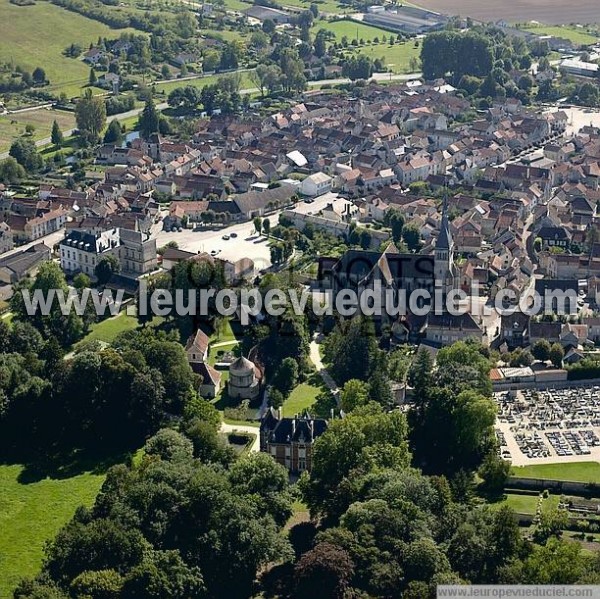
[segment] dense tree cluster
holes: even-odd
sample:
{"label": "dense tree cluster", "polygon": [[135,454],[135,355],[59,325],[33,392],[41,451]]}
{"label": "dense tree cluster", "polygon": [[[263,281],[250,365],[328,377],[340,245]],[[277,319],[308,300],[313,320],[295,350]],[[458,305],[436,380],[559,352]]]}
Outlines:
{"label": "dense tree cluster", "polygon": [[[20,599],[39,597],[110,597],[116,599],[232,599],[249,597],[258,569],[269,563],[289,559],[292,553],[290,543],[279,531],[291,513],[292,500],[286,471],[267,455],[255,454],[233,462],[220,460],[220,455],[205,454],[203,461],[194,457],[194,447],[189,438],[174,430],[164,429],[146,443],[142,463],[135,467],[115,466],[110,471],[92,510],[81,509],[48,547],[44,569],[38,580],[23,583],[14,595]],[[210,437],[216,438],[216,428],[209,421],[201,420],[210,427]]]}

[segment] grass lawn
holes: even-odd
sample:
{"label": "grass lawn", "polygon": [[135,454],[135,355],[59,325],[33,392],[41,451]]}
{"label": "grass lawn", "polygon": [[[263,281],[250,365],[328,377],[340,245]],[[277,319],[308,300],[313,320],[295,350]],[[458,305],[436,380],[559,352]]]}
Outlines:
{"label": "grass lawn", "polygon": [[35,127],[32,137],[33,140],[38,140],[50,137],[53,121],[57,121],[61,130],[65,131],[75,127],[75,117],[74,113],[60,110],[50,110],[43,109],[15,114],[0,117],[0,153],[8,150],[13,141],[24,133],[26,125],[30,124]]}
{"label": "grass lawn", "polygon": [[119,334],[125,331],[136,329],[138,325],[137,318],[127,315],[124,310],[116,317],[109,318],[99,323],[92,325],[90,332],[81,340],[76,345],[76,347],[92,341],[103,341],[107,343],[113,342]]}
{"label": "grass lawn", "polygon": [[492,509],[498,509],[504,506],[508,506],[516,512],[524,514],[535,514],[539,498],[539,495],[528,495],[512,494],[508,493],[502,501],[491,504]]}
{"label": "grass lawn", "polygon": [[284,417],[291,417],[295,414],[300,414],[306,409],[310,408],[315,402],[317,396],[322,390],[322,388],[311,382],[299,384],[291,393],[289,397],[284,403],[282,408]]}
{"label": "grass lawn", "polygon": [[379,58],[383,60],[385,66],[394,73],[407,73],[411,72],[410,65],[411,58],[420,58],[420,48],[415,48],[413,42],[410,41],[404,44],[396,43],[392,46],[387,43],[382,43],[374,45],[366,45],[362,47],[354,48],[350,49],[348,53],[363,54],[374,60]]}
{"label": "grass lawn", "polygon": [[584,30],[580,28],[564,26],[541,26],[539,27],[529,27],[524,29],[525,31],[529,31],[539,35],[547,35],[567,39],[576,44],[585,45],[590,45],[598,42],[598,37],[588,33]]}
{"label": "grass lawn", "polygon": [[284,8],[287,6],[296,8],[300,8],[305,10],[309,10],[311,4],[315,3],[320,13],[337,14],[344,14],[356,12],[356,9],[339,3],[335,0],[282,0],[282,4]]}
{"label": "grass lawn", "polygon": [[539,478],[555,480],[560,480],[580,482],[589,482],[600,483],[600,463],[596,462],[575,462],[571,463],[543,464],[529,466],[517,467],[512,467],[511,475],[533,478]]}
{"label": "grass lawn", "polygon": [[[236,336],[232,329],[230,320],[226,318],[223,320],[222,325],[218,331],[216,331],[211,335],[210,340],[211,343],[220,343],[231,342],[236,341]],[[220,347],[215,349],[221,349]]]}
{"label": "grass lawn", "polygon": [[43,89],[57,93],[77,90],[88,81],[89,67],[80,60],[64,57],[62,51],[72,43],[78,43],[84,48],[97,41],[98,37],[117,39],[124,30],[115,30],[101,23],[61,8],[48,2],[38,2],[34,5],[21,7],[12,4],[7,0],[0,0],[0,61],[7,62],[11,61],[31,71],[38,66],[43,67],[50,82],[50,86]]}
{"label": "grass lawn", "polygon": [[[199,77],[195,79],[178,81],[163,82],[165,83],[157,82],[153,87],[158,92],[163,92],[168,95],[172,90],[176,88],[190,85],[195,87],[202,88],[208,85],[216,83],[220,78],[228,74],[223,74],[221,75],[211,75],[204,77]],[[249,89],[257,87],[250,79],[248,72],[241,72],[241,89]],[[233,73],[229,73],[230,76]]]}
{"label": "grass lawn", "polygon": [[27,484],[18,481],[24,467],[17,465],[0,465],[0,472],[0,564],[0,598],[7,599],[12,596],[12,591],[21,577],[37,575],[42,562],[44,542],[55,537],[59,529],[70,520],[79,505],[91,506],[104,480],[104,475],[88,473],[79,474],[70,478],[56,479],[46,479]]}
{"label": "grass lawn", "polygon": [[343,20],[334,22],[320,21],[316,21],[313,26],[313,33],[316,34],[321,29],[333,32],[336,36],[335,40],[340,42],[345,35],[350,43],[353,39],[371,41],[377,36],[381,41],[383,34],[388,38],[397,35],[371,25],[367,25],[353,20]]}

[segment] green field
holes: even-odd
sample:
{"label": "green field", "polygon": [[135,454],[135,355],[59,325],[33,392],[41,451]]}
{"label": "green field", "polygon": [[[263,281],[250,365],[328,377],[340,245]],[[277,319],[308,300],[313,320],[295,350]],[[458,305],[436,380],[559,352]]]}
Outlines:
{"label": "green field", "polygon": [[[166,95],[176,88],[190,85],[195,87],[202,88],[208,85],[216,83],[221,77],[233,74],[229,73],[230,74],[214,75],[187,80],[181,80],[165,82],[165,83],[158,82],[152,87],[158,92],[164,92]],[[241,80],[241,89],[248,89],[257,87],[251,80],[248,72],[240,72]]]}
{"label": "green field", "polygon": [[376,37],[381,41],[383,34],[388,38],[396,35],[381,29],[370,25],[366,25],[357,21],[346,20],[332,22],[320,21],[315,22],[313,26],[313,31],[315,34],[321,29],[333,32],[336,35],[335,40],[340,42],[345,35],[349,42],[354,39],[360,40],[371,41]]}
{"label": "green field", "polygon": [[18,481],[24,467],[17,465],[1,465],[0,473],[0,598],[7,599],[12,596],[12,591],[20,578],[37,574],[42,563],[44,543],[55,536],[59,529],[70,520],[79,505],[92,505],[104,479],[104,475],[88,473],[62,479],[46,479],[26,484]]}
{"label": "green field", "polygon": [[320,13],[330,14],[334,15],[351,13],[356,12],[356,9],[340,3],[335,0],[283,0],[282,4],[284,8],[287,7],[300,8],[305,10],[309,10],[311,4],[315,3]]}
{"label": "green field", "polygon": [[542,464],[529,466],[515,467],[512,468],[511,474],[515,476],[556,480],[563,480],[567,481],[600,483],[600,463],[596,462],[574,462],[572,463]]}
{"label": "green field", "polygon": [[89,75],[89,67],[80,60],[66,57],[62,55],[63,50],[72,43],[79,43],[84,48],[97,41],[98,37],[117,38],[126,30],[114,30],[103,24],[43,1],[31,6],[22,7],[10,4],[8,0],[0,0],[0,61],[14,63],[31,70],[38,66],[44,67],[51,86],[44,89],[56,93],[65,91],[68,95],[87,83]]}
{"label": "green field", "polygon": [[35,127],[32,137],[33,140],[45,139],[50,137],[53,121],[56,120],[63,132],[67,130],[75,128],[75,118],[74,113],[64,111],[40,109],[38,110],[19,113],[0,117],[0,153],[8,150],[13,140],[24,134],[26,125],[30,124]]}
{"label": "green field", "polygon": [[90,332],[81,340],[75,346],[80,346],[86,343],[94,341],[102,341],[106,343],[112,343],[120,333],[126,331],[136,329],[138,325],[137,318],[127,315],[124,310],[118,316],[109,318],[99,323],[92,325]]}
{"label": "green field", "polygon": [[383,61],[384,65],[394,73],[402,74],[411,72],[410,64],[411,58],[420,58],[420,48],[415,48],[413,42],[408,42],[404,44],[397,43],[391,46],[387,43],[382,43],[374,45],[367,45],[349,50],[349,53],[363,54],[374,60],[379,58]]}
{"label": "green field", "polygon": [[558,26],[541,26],[539,27],[530,27],[524,28],[525,31],[529,31],[539,35],[547,35],[567,39],[576,44],[585,45],[590,45],[598,42],[598,37],[588,33],[584,30],[576,27]]}
{"label": "green field", "polygon": [[490,505],[494,509],[498,509],[504,506],[508,506],[516,512],[524,514],[535,514],[539,498],[539,495],[527,495],[513,494],[507,493],[503,500]]}

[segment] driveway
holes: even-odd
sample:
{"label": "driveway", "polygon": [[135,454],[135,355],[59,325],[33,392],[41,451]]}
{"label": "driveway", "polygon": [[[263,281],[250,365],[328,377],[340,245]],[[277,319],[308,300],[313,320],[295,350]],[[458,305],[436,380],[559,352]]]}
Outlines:
{"label": "driveway", "polygon": [[310,358],[325,384],[334,395],[337,396],[339,389],[337,385],[325,367],[320,356],[318,339],[320,334],[316,332],[310,343]]}

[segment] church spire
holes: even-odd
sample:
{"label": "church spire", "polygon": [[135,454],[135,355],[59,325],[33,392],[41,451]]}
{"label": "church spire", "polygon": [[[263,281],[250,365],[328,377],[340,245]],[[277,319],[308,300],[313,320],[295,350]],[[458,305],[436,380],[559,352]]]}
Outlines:
{"label": "church spire", "polygon": [[436,249],[440,250],[450,250],[453,244],[449,223],[448,214],[448,202],[447,193],[444,193],[442,211],[442,217],[439,235],[436,244]]}

